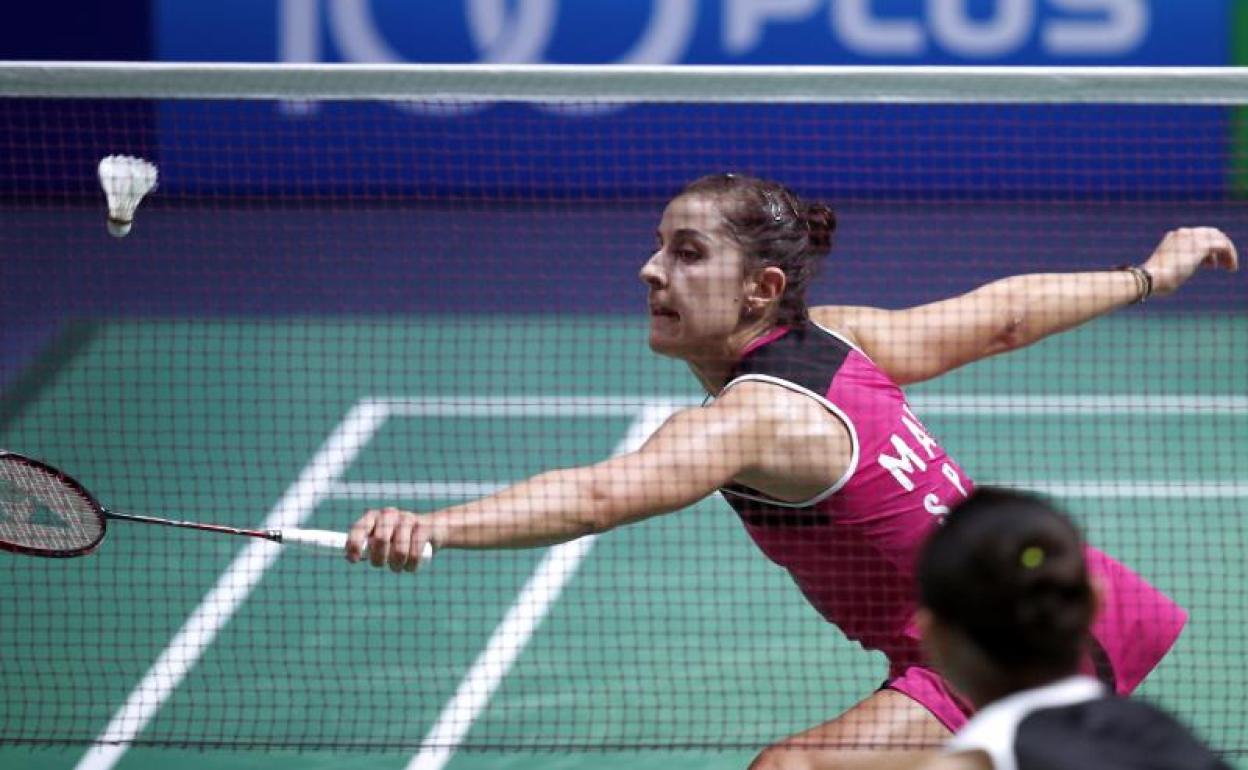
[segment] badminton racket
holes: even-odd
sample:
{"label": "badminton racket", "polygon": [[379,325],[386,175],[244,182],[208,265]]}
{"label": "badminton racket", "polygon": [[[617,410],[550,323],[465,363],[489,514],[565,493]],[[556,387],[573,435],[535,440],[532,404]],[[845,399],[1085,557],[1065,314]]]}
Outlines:
{"label": "badminton racket", "polygon": [[[64,472],[45,463],[16,453],[0,450],[0,549],[29,555],[58,558],[76,557],[92,553],[104,539],[109,519],[263,539],[278,543],[301,546],[324,553],[344,554],[347,533],[325,530],[292,528],[270,529],[251,529],[117,512],[106,509],[84,486]],[[422,552],[422,562],[432,559],[433,547],[427,543]]]}

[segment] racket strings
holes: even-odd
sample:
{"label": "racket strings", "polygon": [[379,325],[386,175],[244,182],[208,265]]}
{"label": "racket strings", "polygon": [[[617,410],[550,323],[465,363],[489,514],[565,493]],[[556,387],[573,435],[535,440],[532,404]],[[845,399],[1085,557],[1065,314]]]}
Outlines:
{"label": "racket strings", "polygon": [[25,549],[47,552],[69,552],[87,548],[99,540],[104,530],[104,520],[92,501],[74,487],[50,472],[12,457],[0,457],[0,541]]}

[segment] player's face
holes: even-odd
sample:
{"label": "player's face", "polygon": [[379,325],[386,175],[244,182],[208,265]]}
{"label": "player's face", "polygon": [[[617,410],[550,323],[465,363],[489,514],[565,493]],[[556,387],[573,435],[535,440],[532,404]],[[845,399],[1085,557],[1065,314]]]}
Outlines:
{"label": "player's face", "polygon": [[691,360],[722,352],[729,335],[740,325],[742,303],[746,287],[743,252],[723,228],[723,220],[713,199],[701,196],[682,196],[673,200],[665,210],[658,229],[656,250],[641,269],[640,276],[649,289],[650,346],[656,353]]}

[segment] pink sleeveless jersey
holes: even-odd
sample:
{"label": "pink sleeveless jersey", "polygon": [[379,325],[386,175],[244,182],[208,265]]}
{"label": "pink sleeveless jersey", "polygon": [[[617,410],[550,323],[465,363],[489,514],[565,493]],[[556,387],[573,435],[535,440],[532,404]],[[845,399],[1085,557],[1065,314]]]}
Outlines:
{"label": "pink sleeveless jersey", "polygon": [[[890,660],[890,676],[899,677],[910,667],[925,667],[914,622],[917,592],[913,580],[918,550],[943,515],[973,491],[970,479],[935,440],[908,405],[902,392],[868,357],[840,337],[813,324],[801,329],[780,328],[752,344],[738,364],[725,390],[745,381],[763,381],[808,395],[825,406],[847,426],[853,439],[853,459],[843,478],[819,496],[799,504],[780,503],[741,485],[726,486],[721,493],[738,513],[751,537],[770,559],[787,570],[810,603],[828,620],[865,648],[882,651]],[[1183,611],[1129,570],[1098,551],[1089,548],[1090,569],[1109,590],[1109,601],[1093,630],[1112,670],[1101,672],[1120,693],[1132,690],[1172,644],[1185,620]],[[938,713],[947,724],[958,720]]]}

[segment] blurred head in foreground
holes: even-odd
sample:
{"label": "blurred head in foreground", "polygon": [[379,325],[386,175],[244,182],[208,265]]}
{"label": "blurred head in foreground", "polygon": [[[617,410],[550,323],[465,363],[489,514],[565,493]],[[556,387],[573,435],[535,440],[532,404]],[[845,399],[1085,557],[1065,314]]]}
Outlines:
{"label": "blurred head in foreground", "polygon": [[1228,765],[1175,718],[1142,700],[1122,697],[1081,671],[1097,606],[1080,535],[1069,519],[1047,500],[1030,494],[981,487],[947,517],[929,540],[920,556],[918,571],[924,644],[933,663],[951,684],[974,703],[978,711],[921,770],[1145,770],[1151,768],[1183,768],[1191,770],[1230,770]]}
{"label": "blurred head in foreground", "polygon": [[918,567],[923,635],[928,654],[952,685],[979,706],[1017,691],[1045,684],[1076,673],[1085,650],[1096,604],[1084,557],[1082,538],[1070,520],[1047,500],[1032,494],[982,487],[951,513],[925,546]]}

